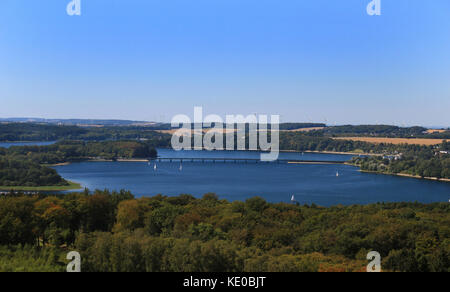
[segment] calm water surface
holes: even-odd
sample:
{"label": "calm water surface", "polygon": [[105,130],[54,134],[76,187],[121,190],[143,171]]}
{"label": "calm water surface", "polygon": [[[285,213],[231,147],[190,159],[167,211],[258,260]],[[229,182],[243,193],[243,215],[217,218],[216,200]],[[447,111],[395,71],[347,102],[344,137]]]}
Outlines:
{"label": "calm water surface", "polygon": [[15,146],[45,146],[54,144],[57,143],[53,141],[51,142],[0,142],[0,147],[3,148],[9,148]]}
{"label": "calm water surface", "polygon": [[[236,158],[240,159],[244,158],[249,159],[260,159],[261,152],[253,151],[185,151],[175,151],[171,149],[158,149],[158,155],[163,158]],[[310,153],[287,152],[283,152],[279,154],[279,159],[307,160],[318,161],[347,161],[351,159],[353,155],[324,154]]]}
{"label": "calm water surface", "polygon": [[[209,192],[217,193],[220,198],[230,200],[244,200],[251,197],[260,196],[271,202],[289,202],[293,194],[300,203],[315,203],[323,206],[361,204],[381,202],[417,201],[426,203],[433,202],[448,202],[450,195],[450,184],[446,183],[383,175],[360,173],[356,167],[341,165],[301,165],[266,163],[248,163],[218,162],[214,163],[184,162],[181,171],[179,162],[158,162],[156,172],[153,163],[133,162],[83,162],[54,168],[65,178],[78,182],[90,189],[130,190],[137,197],[161,194],[172,196],[183,194],[191,194],[197,197]],[[197,151],[175,152],[171,150],[158,150],[161,157],[199,157],[258,158],[259,152],[227,152],[221,151],[211,152]],[[286,159],[325,160],[348,160],[351,156],[343,155],[282,153],[279,158]],[[335,176],[338,171],[339,177]]]}

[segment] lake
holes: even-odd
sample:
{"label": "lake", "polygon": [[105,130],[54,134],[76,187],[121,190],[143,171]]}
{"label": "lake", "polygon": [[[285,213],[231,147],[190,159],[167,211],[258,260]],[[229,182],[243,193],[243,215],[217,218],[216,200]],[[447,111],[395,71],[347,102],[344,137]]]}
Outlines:
{"label": "lake", "polygon": [[0,148],[9,148],[15,146],[44,146],[51,145],[57,143],[54,141],[49,141],[47,142],[0,142]]}
{"label": "lake", "polygon": [[[150,164],[143,162],[81,162],[54,168],[66,179],[78,182],[90,189],[130,190],[136,197],[149,196],[160,194],[171,196],[190,194],[199,197],[208,192],[214,192],[222,199],[242,201],[255,196],[260,196],[271,202],[289,202],[294,194],[297,201],[302,204],[314,203],[322,206],[362,204],[381,202],[448,202],[450,195],[450,183],[439,182],[384,175],[361,173],[358,168],[346,165],[302,165],[269,163],[199,162],[184,162],[180,171],[180,162],[157,162],[157,171],[154,170],[154,163]],[[165,148],[157,151],[161,157],[218,158],[259,158],[259,152],[223,151],[186,151],[176,152]],[[280,159],[313,160],[335,160],[346,161],[352,157],[347,155],[300,153],[280,153]],[[335,176],[338,171],[339,177]]]}

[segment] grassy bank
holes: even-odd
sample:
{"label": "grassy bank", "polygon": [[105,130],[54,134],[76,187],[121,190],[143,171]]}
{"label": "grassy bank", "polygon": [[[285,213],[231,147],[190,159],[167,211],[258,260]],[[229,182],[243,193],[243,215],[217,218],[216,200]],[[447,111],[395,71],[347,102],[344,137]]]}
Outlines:
{"label": "grassy bank", "polygon": [[65,186],[46,186],[36,187],[16,186],[0,186],[0,190],[5,191],[12,191],[10,190],[17,191],[24,191],[37,192],[42,191],[40,192],[49,191],[60,191],[77,190],[82,188],[81,184],[69,181],[69,185]]}
{"label": "grassy bank", "polygon": [[424,180],[430,180],[442,182],[450,182],[450,179],[443,178],[429,177],[422,177],[420,176],[403,173],[395,173],[383,171],[378,171],[362,170],[360,165],[354,163],[348,162],[346,162],[345,165],[353,166],[359,168],[360,172],[364,173],[368,173],[386,175],[403,177],[419,179]]}
{"label": "grassy bank", "polygon": [[[376,171],[360,170],[361,172],[366,173],[378,174],[396,176],[410,178],[412,178],[424,180],[430,180],[442,182],[450,182],[450,179],[443,178],[429,177],[423,177],[415,175],[408,174],[402,173],[381,172]],[[350,164],[347,165],[352,165],[358,167],[360,167],[358,165]]]}

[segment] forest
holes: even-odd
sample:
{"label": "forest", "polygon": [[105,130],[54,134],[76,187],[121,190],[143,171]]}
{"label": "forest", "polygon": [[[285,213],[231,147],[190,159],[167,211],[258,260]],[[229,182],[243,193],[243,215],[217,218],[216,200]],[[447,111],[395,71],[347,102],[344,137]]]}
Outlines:
{"label": "forest", "polygon": [[42,166],[38,163],[32,162],[33,161],[15,159],[7,156],[0,156],[0,186],[4,187],[6,186],[10,187],[19,186],[27,187],[50,186],[67,186],[68,182],[61,178],[57,172],[53,169],[48,167]]}
{"label": "forest", "polygon": [[207,194],[200,199],[187,195],[172,197],[159,196],[136,199],[128,192],[95,191],[93,195],[86,192],[60,196],[23,196],[19,194],[11,194],[0,197],[0,271],[65,271],[65,254],[74,249],[82,255],[82,272],[108,272],[253,272],[314,272],[319,271],[356,272],[365,271],[367,252],[374,250],[382,254],[382,271],[393,271],[450,272],[450,205],[446,203],[425,204],[413,203],[381,203],[364,206],[339,206],[324,208],[313,205],[273,204],[257,197],[241,202],[230,202],[220,199],[214,194]]}
{"label": "forest", "polygon": [[[382,255],[383,271],[450,271],[450,205],[446,203],[425,204],[413,203],[382,203],[363,206],[339,206],[324,208],[315,205],[273,204],[256,197],[243,202],[230,202],[220,199],[214,194],[206,194],[202,199],[187,195],[171,197],[136,198],[128,191],[88,191],[63,195],[29,195],[13,192],[0,196],[0,271],[65,271],[67,251],[80,251],[83,271],[122,271],[247,272],[364,271],[367,264],[366,256],[369,251],[376,250]],[[151,131],[145,132],[130,127],[114,130],[103,128],[91,131],[75,127],[79,133],[49,131],[49,137],[65,137],[61,142],[47,146],[28,146],[0,148],[0,185],[25,186],[64,185],[68,183],[46,165],[94,159],[152,158],[157,156],[156,147],[169,147],[170,136]],[[301,151],[328,151],[384,154],[380,156],[355,158],[353,162],[364,170],[388,173],[400,173],[449,178],[450,158],[444,152],[450,149],[449,142],[433,146],[374,144],[333,139],[322,131],[314,131],[309,133],[285,132],[280,133],[281,149]],[[64,140],[75,136],[89,138],[84,141]],[[95,142],[101,137],[114,137],[111,141]],[[117,142],[125,136],[134,138]],[[29,132],[18,135],[25,138]]]}
{"label": "forest", "polygon": [[445,142],[438,146],[438,148],[430,146],[423,146],[419,147],[415,146],[405,146],[398,149],[395,156],[357,157],[353,158],[352,163],[359,167],[364,171],[369,171],[390,174],[405,174],[414,176],[418,176],[423,178],[428,177],[440,179],[450,179],[450,154],[446,153],[448,151],[450,143],[445,141]]}
{"label": "forest", "polygon": [[384,125],[362,125],[356,126],[350,125],[341,126],[329,127],[321,131],[327,134],[334,136],[372,136],[383,137],[402,138],[406,138],[422,136],[427,129],[422,127],[403,127]]}
{"label": "forest", "polygon": [[68,126],[62,126],[50,124],[16,123],[9,123],[5,124],[0,124],[0,141],[49,141],[72,140],[97,141],[116,140],[128,140],[151,139],[157,143],[155,147],[167,145],[170,140],[170,135],[162,134],[154,131],[160,129],[166,129],[166,126],[156,127],[122,126],[88,127]]}
{"label": "forest", "polygon": [[19,186],[26,187],[53,186],[67,186],[68,182],[61,178],[56,171],[46,165],[96,159],[116,160],[120,158],[124,159],[143,158],[155,158],[157,154],[151,143],[132,141],[83,142],[81,141],[63,141],[53,145],[45,146],[30,146],[12,147],[8,149],[0,148],[0,187],[7,187]]}
{"label": "forest", "polygon": [[405,174],[414,176],[418,176],[422,178],[450,179],[450,155],[441,155],[441,157],[434,157],[430,159],[416,158],[407,158],[396,160],[388,159],[384,159],[380,157],[364,158],[358,158],[354,160],[355,165],[360,166],[362,171],[367,171],[390,174]]}
{"label": "forest", "polygon": [[[171,130],[171,124],[158,124],[150,126],[113,126],[83,127],[64,125],[27,123],[10,123],[0,124],[0,141],[48,141],[71,140],[99,141],[110,140],[128,140],[151,139],[158,143],[154,147],[167,147],[170,142],[171,135],[156,132],[159,130]],[[340,126],[327,126],[321,123],[281,123],[278,128],[283,131],[300,129],[305,128],[325,128],[312,131],[304,134],[309,136],[332,137],[358,136],[377,137],[408,138],[431,138],[450,139],[450,131],[441,133],[429,134],[424,133],[428,129],[421,127],[403,127],[383,125],[366,125],[354,126],[350,125]],[[248,129],[248,123],[245,128]]]}
{"label": "forest", "polygon": [[[285,132],[280,134],[280,149],[284,150],[307,151],[319,151],[342,152],[362,153],[379,154],[394,154],[402,152],[408,152],[427,151],[430,153],[437,149],[432,146],[413,145],[403,144],[394,145],[396,144],[378,143],[380,144],[358,141],[344,140],[340,140],[325,136],[318,132],[305,133],[295,132]],[[439,149],[444,151],[448,144],[442,144],[437,147],[445,147]]]}
{"label": "forest", "polygon": [[93,159],[102,159],[115,160],[121,158],[125,159],[140,158],[155,158],[157,153],[151,142],[127,141],[122,141],[87,142],[81,141],[62,141],[52,145],[44,146],[28,146],[12,147],[8,149],[0,150],[0,155],[3,153],[8,156],[31,160],[41,164],[52,164],[70,162]]}

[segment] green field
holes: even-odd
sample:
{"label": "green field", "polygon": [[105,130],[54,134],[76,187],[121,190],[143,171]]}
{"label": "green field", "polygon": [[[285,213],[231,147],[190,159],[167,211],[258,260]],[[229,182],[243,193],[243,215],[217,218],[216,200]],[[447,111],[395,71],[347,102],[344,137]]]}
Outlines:
{"label": "green field", "polygon": [[28,191],[32,192],[36,191],[36,192],[40,191],[44,192],[45,191],[60,191],[77,190],[82,188],[81,184],[69,181],[69,185],[65,186],[47,186],[35,187],[15,186],[0,186],[0,190],[3,191]]}

